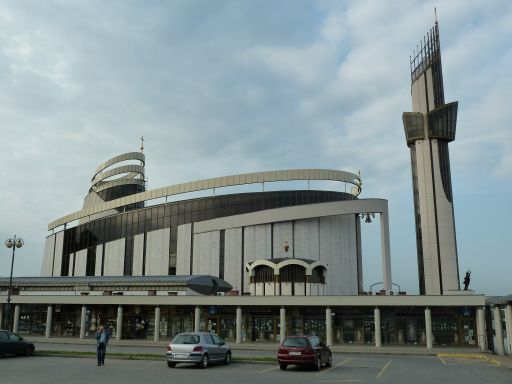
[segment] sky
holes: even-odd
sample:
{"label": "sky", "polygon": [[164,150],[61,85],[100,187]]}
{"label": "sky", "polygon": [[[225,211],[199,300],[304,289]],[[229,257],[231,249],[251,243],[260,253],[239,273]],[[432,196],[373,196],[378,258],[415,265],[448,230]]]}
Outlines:
{"label": "sky", "polygon": [[[322,168],[361,172],[363,183],[361,198],[385,198],[389,205],[393,281],[410,294],[418,293],[418,280],[409,149],[406,145],[401,117],[403,111],[411,111],[409,55],[434,23],[434,6],[439,20],[446,102],[459,101],[456,141],[449,144],[459,264],[462,279],[465,270],[472,270],[470,289],[486,295],[512,294],[512,256],[510,248],[512,207],[512,129],[509,111],[512,91],[512,2],[507,0],[470,1],[374,0],[341,1],[269,0],[78,1],[60,0],[0,0],[0,184],[0,241],[16,235],[23,238],[26,244],[15,252],[14,276],[39,276],[48,222],[81,209],[95,169],[100,163],[118,154],[139,150],[141,136],[145,136],[146,172],[149,189],[206,178],[277,169]],[[363,224],[363,266],[364,288],[382,280],[379,223]],[[0,276],[9,276],[12,251],[0,247]]]}

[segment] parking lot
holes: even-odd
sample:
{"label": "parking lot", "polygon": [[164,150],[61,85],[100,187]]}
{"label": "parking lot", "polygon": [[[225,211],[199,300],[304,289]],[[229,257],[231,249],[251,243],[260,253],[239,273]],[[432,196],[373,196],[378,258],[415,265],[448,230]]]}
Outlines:
{"label": "parking lot", "polygon": [[12,383],[23,384],[67,382],[79,383],[106,382],[113,384],[166,382],[171,380],[176,383],[229,383],[238,384],[242,382],[267,384],[272,383],[410,383],[418,384],[427,383],[462,383],[466,384],[479,383],[512,383],[512,370],[501,366],[493,360],[480,355],[462,354],[447,354],[435,356],[371,355],[359,354],[335,354],[332,368],[324,368],[319,372],[304,368],[290,367],[285,371],[281,371],[277,364],[237,364],[213,366],[206,369],[199,369],[192,365],[180,365],[173,369],[167,367],[165,361],[107,359],[104,367],[97,367],[94,358],[28,357],[0,357],[0,384]]}

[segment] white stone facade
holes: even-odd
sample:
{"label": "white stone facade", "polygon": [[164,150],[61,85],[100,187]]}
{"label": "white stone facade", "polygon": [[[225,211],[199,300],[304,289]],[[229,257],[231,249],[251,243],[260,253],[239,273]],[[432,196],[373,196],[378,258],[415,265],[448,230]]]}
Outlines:
{"label": "white stone facade", "polygon": [[435,109],[434,100],[434,87],[431,67],[412,83],[411,91],[413,106],[413,111],[424,114],[425,128],[424,138],[416,140],[411,145],[415,153],[415,168],[412,173],[416,175],[418,199],[417,209],[420,216],[421,244],[423,262],[424,294],[439,295],[447,291],[459,290],[459,277],[453,205],[446,195],[441,175],[443,167],[447,167],[449,173],[449,164],[440,164],[440,141],[435,138],[429,138],[427,114]]}
{"label": "white stone facade", "polygon": [[104,276],[120,276],[124,275],[124,261],[125,239],[118,239],[105,244]]}
{"label": "white stone facade", "polygon": [[[238,294],[250,294],[249,277],[244,267],[247,263],[264,259],[292,258],[318,260],[326,264],[326,284],[321,288],[295,283],[293,291],[306,294],[345,295],[356,295],[361,292],[362,282],[360,224],[360,212],[383,212],[387,221],[387,201],[371,199],[367,201],[347,201],[281,208],[238,215],[176,226],[176,275],[211,275],[221,277],[231,284]],[[133,240],[133,249],[131,274],[135,276],[145,275],[149,276],[168,275],[170,271],[170,245],[171,233],[169,227],[136,235],[131,238],[123,238],[97,245],[94,266],[87,266],[87,248],[71,254],[67,275],[84,276],[88,268],[93,268],[96,276],[120,276],[125,274],[126,243]],[[60,276],[62,267],[63,231],[48,237],[46,242],[43,272],[47,275]],[[284,284],[278,287],[265,287],[265,294],[280,295],[291,294],[292,288]],[[388,247],[383,254],[384,265],[389,262]],[[383,244],[389,244],[389,239],[383,239]],[[92,256],[88,262],[93,262]]]}

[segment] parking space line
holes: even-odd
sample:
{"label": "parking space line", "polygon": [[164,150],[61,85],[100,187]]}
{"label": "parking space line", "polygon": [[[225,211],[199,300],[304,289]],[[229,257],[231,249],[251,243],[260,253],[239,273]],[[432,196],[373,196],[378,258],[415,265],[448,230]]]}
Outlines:
{"label": "parking space line", "polygon": [[347,363],[352,359],[350,358],[349,358],[331,367],[317,373],[317,375],[320,375],[325,373],[338,367]]}
{"label": "parking space line", "polygon": [[482,354],[482,358],[489,362],[491,364],[496,366],[500,366],[501,364],[502,363],[494,359],[490,359],[487,357],[483,355]]}
{"label": "parking space line", "polygon": [[[436,355],[444,365],[450,365],[473,364],[480,362],[485,362],[492,365],[496,366],[500,366],[500,362],[493,359],[490,359],[486,356],[482,354],[467,354],[457,353],[459,354],[453,353],[441,353]],[[447,360],[444,359],[451,359]]]}
{"label": "parking space line", "polygon": [[438,356],[453,358],[481,358],[479,359],[485,358],[482,354],[462,353],[439,353]]}
{"label": "parking space line", "polygon": [[266,372],[268,372],[279,369],[279,366],[274,366],[272,367],[258,372],[258,374],[268,373]]}
{"label": "parking space line", "polygon": [[380,379],[383,374],[387,368],[388,368],[392,361],[393,360],[389,360],[386,365],[382,368],[380,372],[377,376],[377,379]]}
{"label": "parking space line", "polygon": [[336,380],[322,380],[318,382],[323,383],[332,383],[349,382],[360,382],[363,380],[361,379],[338,379]]}

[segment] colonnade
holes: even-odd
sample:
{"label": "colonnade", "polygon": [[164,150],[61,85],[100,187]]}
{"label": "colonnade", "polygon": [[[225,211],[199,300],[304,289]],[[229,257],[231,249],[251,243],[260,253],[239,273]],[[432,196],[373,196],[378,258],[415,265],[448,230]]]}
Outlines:
{"label": "colonnade", "polygon": [[[487,350],[487,340],[485,328],[485,307],[476,307],[476,336],[479,349],[483,351]],[[373,311],[374,327],[374,346],[379,349],[382,345],[381,320],[380,307],[375,307]],[[429,307],[425,307],[424,311],[426,342],[426,348],[431,349],[433,346],[433,339],[431,311]],[[505,354],[504,337],[501,321],[495,321],[495,353],[500,354]],[[333,345],[333,313],[331,307],[325,308],[326,345]],[[242,337],[243,311],[240,306],[236,308],[235,337],[235,343],[238,344],[242,343]],[[281,341],[286,335],[287,308],[283,305],[279,311],[279,335]],[[507,342],[511,344],[512,338],[512,304],[506,305],[506,324]],[[160,307],[156,306],[154,312],[154,322],[155,326],[154,341],[158,343],[160,334]],[[123,323],[123,306],[119,305],[117,309],[117,321],[116,340],[121,340],[122,336],[121,327]],[[54,307],[50,304],[47,309],[45,336],[47,338],[51,337],[51,327]],[[86,332],[86,320],[87,308],[84,304],[81,309],[80,326],[80,338],[84,340]],[[202,309],[199,305],[194,308],[194,331],[200,331]],[[13,331],[17,333],[20,317],[20,305],[15,305],[14,312]],[[492,308],[495,319],[501,319],[501,308],[498,304]],[[512,346],[509,346],[508,350],[512,350]]]}
{"label": "colonnade", "polygon": [[507,304],[505,308],[505,323],[507,343],[508,343],[507,348],[505,348],[505,342],[501,314],[502,309],[500,305],[494,305],[491,310],[493,311],[495,338],[494,341],[494,352],[499,355],[505,355],[507,350],[512,354],[512,304]]}

